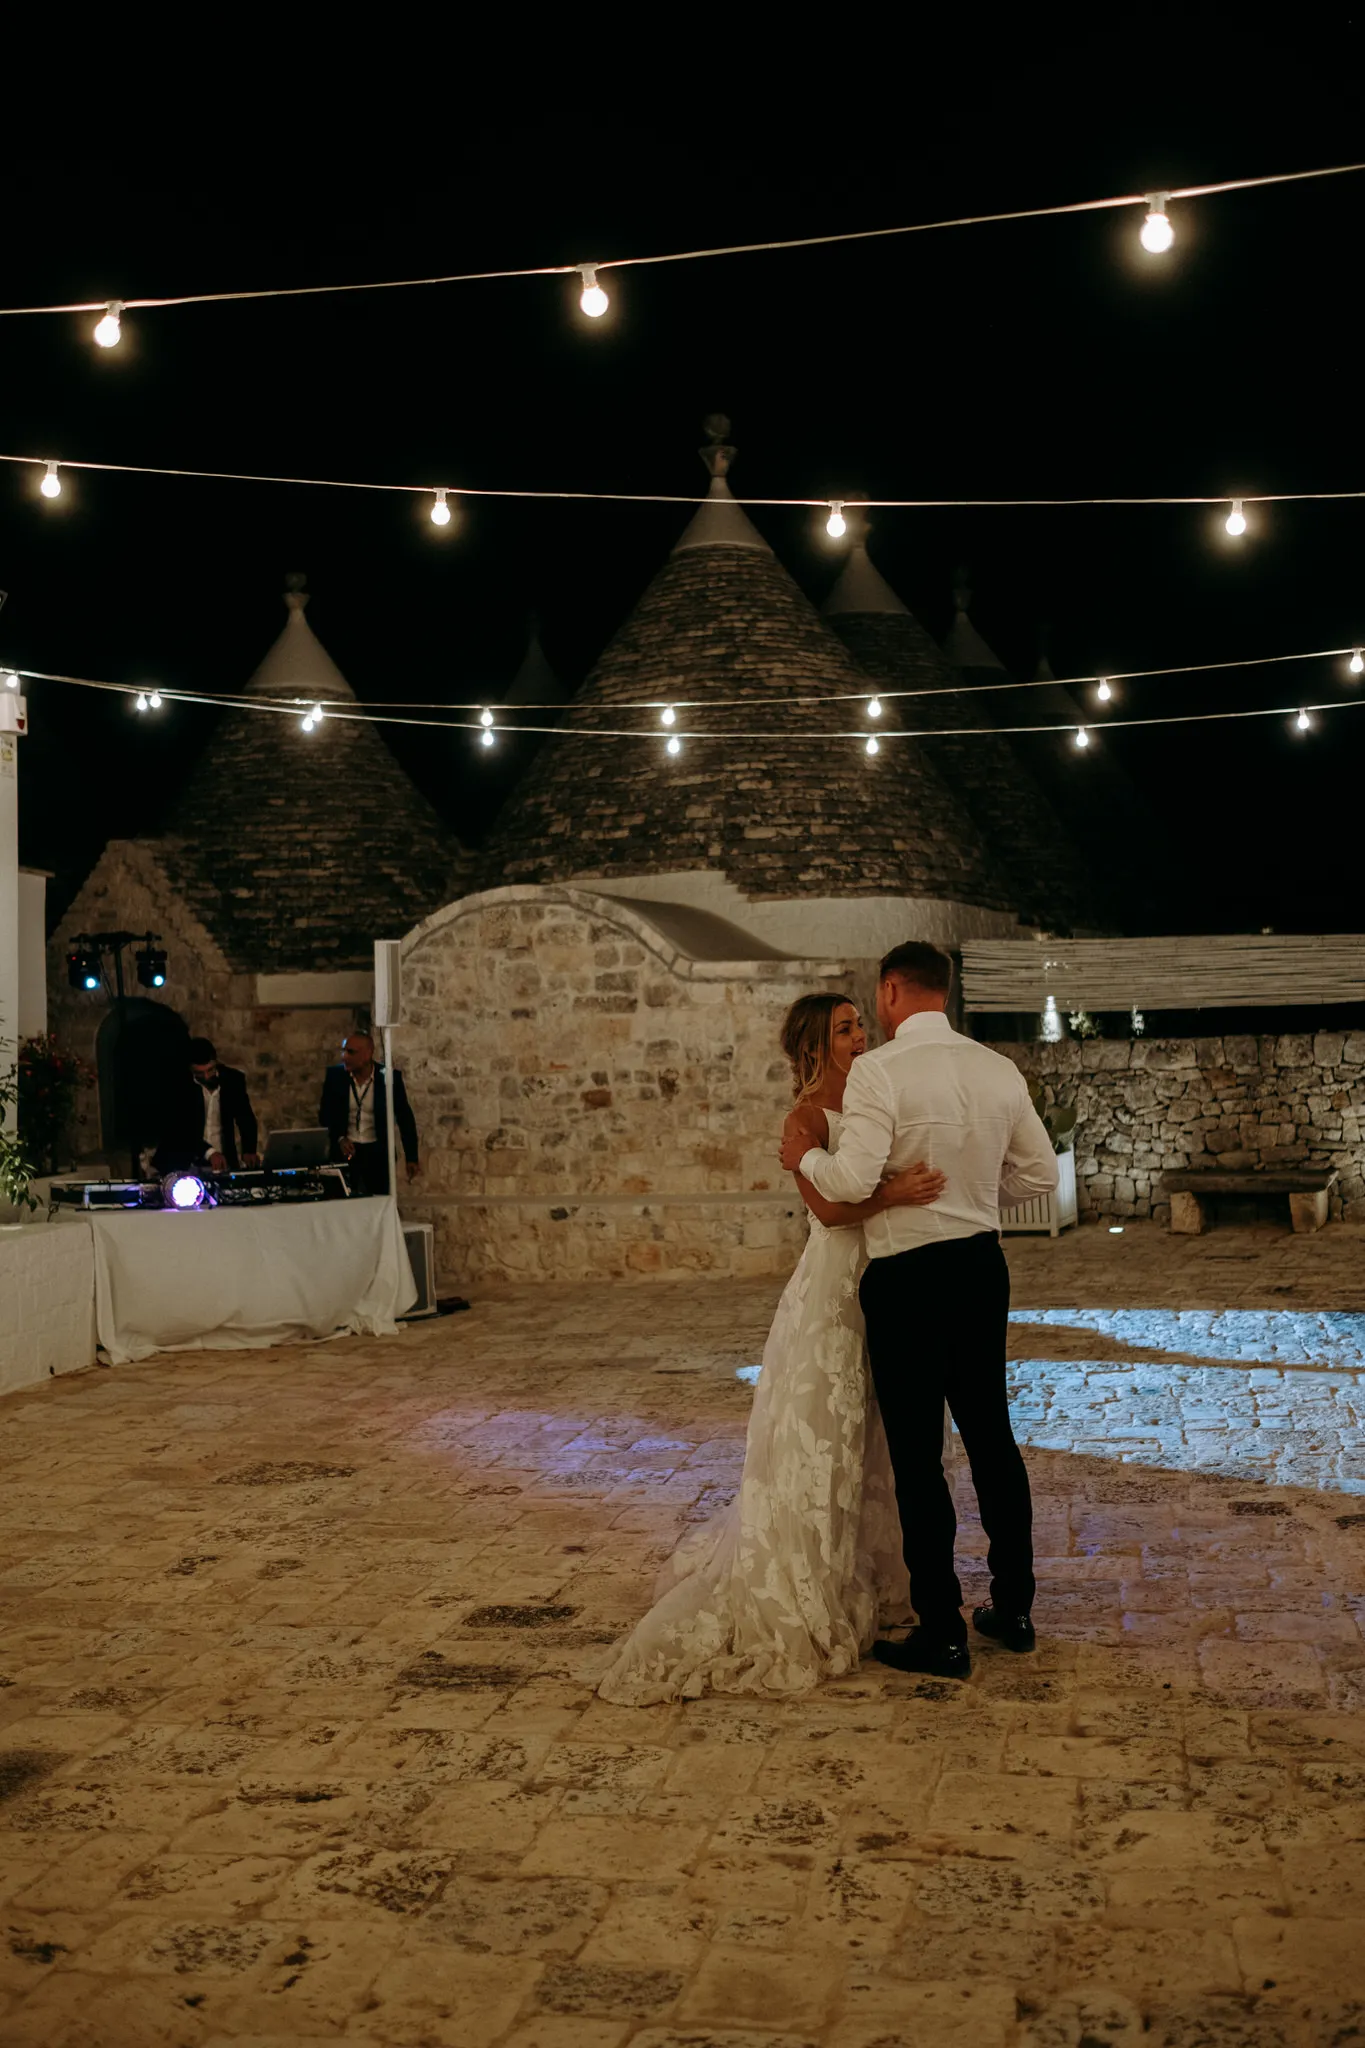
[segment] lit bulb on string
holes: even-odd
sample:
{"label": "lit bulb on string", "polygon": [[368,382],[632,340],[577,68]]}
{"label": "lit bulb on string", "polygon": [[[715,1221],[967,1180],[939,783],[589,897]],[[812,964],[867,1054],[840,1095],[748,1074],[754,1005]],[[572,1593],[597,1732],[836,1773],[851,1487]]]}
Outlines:
{"label": "lit bulb on string", "polygon": [[1101,678],[1096,689],[1096,698],[1101,703],[1107,703],[1111,701],[1113,694],[1111,686],[1107,679]]}
{"label": "lit bulb on string", "polygon": [[869,735],[865,743],[865,751],[868,756],[876,756],[879,752],[879,739],[874,735]]}
{"label": "lit bulb on string", "polygon": [[1358,676],[1365,671],[1365,658],[1360,649],[1356,649],[1353,653],[1348,664],[1349,674]]}
{"label": "lit bulb on string", "polygon": [[495,743],[495,734],[490,725],[483,729],[480,735],[481,745],[485,748],[492,748]]}
{"label": "lit bulb on string", "polygon": [[1045,1007],[1041,1022],[1041,1038],[1045,1043],[1059,1043],[1063,1037],[1063,1026],[1058,1010],[1055,996],[1050,994],[1045,997]]}
{"label": "lit bulb on string", "polygon": [[58,471],[58,462],[49,460],[45,465],[45,474],[40,484],[40,491],[46,498],[56,498],[61,494],[62,486]]}
{"label": "lit bulb on string", "polygon": [[843,501],[833,500],[830,504],[829,516],[826,525],[826,532],[832,538],[839,539],[846,533],[847,525],[842,509]]}
{"label": "lit bulb on string", "polygon": [[159,710],[162,706],[162,699],[158,690],[153,689],[148,696],[148,705],[151,710]]}
{"label": "lit bulb on string", "polygon": [[135,701],[135,710],[139,713],[146,713],[149,709],[149,700],[146,692],[139,692]]}
{"label": "lit bulb on string", "polygon": [[665,727],[672,727],[676,721],[676,714],[673,706],[667,706],[660,712],[660,722]]}
{"label": "lit bulb on string", "polygon": [[599,318],[607,311],[610,301],[607,292],[597,281],[596,266],[583,264],[579,269],[583,287],[580,298],[581,310],[590,318]]}
{"label": "lit bulb on string", "polygon": [[1311,729],[1312,721],[1307,711],[1302,708],[1298,713],[1295,721],[1296,729],[1302,733]]}
{"label": "lit bulb on string", "polygon": [[302,730],[306,733],[310,733],[314,730],[316,721],[311,713],[304,716],[301,722],[302,726]]}
{"label": "lit bulb on string", "polygon": [[124,302],[114,300],[107,303],[104,314],[93,330],[93,338],[97,345],[107,349],[119,344],[121,337],[121,317]]}
{"label": "lit bulb on string", "polygon": [[882,716],[882,705],[879,697],[874,697],[867,702],[866,711],[869,718],[878,719]]}
{"label": "lit bulb on string", "polygon": [[1076,731],[1074,743],[1077,748],[1082,750],[1088,748],[1090,744],[1090,737],[1086,728],[1082,726]]}
{"label": "lit bulb on string", "polygon": [[1166,211],[1168,195],[1161,193],[1148,195],[1147,201],[1148,209],[1140,234],[1140,240],[1144,249],[1153,254],[1165,253],[1171,248],[1174,238],[1174,231]]}
{"label": "lit bulb on string", "polygon": [[681,753],[681,739],[675,734],[669,737],[666,743],[666,750],[669,755],[676,756]]}
{"label": "lit bulb on string", "polygon": [[3,678],[5,686],[11,690],[17,691],[20,686],[20,678],[17,672],[11,671],[6,671]]}
{"label": "lit bulb on string", "polygon": [[1231,537],[1238,537],[1245,533],[1247,523],[1242,510],[1242,499],[1232,499],[1231,510],[1225,522],[1225,530]]}
{"label": "lit bulb on string", "polygon": [[480,712],[480,716],[479,723],[485,728],[491,728],[494,723],[494,715],[491,709],[485,708]]}
{"label": "lit bulb on string", "polygon": [[435,492],[435,500],[430,513],[431,523],[443,527],[450,523],[451,513],[447,500],[447,488],[437,488]]}

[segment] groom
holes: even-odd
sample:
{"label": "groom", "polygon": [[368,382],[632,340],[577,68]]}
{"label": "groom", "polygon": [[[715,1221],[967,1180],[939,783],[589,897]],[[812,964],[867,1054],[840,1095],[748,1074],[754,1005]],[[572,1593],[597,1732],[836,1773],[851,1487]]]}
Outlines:
{"label": "groom", "polygon": [[989,1544],[992,1603],[973,1612],[976,1630],[1019,1652],[1033,1649],[1032,1509],[1028,1478],[1009,1420],[1005,1360],[1010,1278],[999,1240],[999,1208],[1050,1192],[1059,1182],[1055,1155],[1017,1066],[951,1028],[944,1015],[953,972],[949,958],[930,943],[908,942],[892,950],[880,964],[876,1009],[885,1044],[855,1060],[847,1080],[838,1155],[785,1139],[781,1163],[802,1173],[828,1201],[861,1202],[872,1196],[883,1176],[918,1160],[946,1175],[945,1192],[930,1206],[889,1208],[864,1224],[869,1261],[860,1288],[872,1375],[889,1445],[918,1628],[903,1642],[878,1641],[873,1654],[898,1669],[966,1679],[971,1663],[954,1560],[956,1513],[941,1465],[945,1399],[964,1443]]}

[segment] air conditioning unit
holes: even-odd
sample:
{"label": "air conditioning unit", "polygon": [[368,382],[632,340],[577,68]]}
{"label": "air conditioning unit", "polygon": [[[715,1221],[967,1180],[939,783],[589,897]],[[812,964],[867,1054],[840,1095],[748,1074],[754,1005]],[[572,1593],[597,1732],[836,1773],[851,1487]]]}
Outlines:
{"label": "air conditioning unit", "polygon": [[399,1320],[412,1320],[437,1316],[434,1256],[434,1233],[432,1224],[404,1222],[402,1226],[405,1245],[417,1291],[417,1301]]}

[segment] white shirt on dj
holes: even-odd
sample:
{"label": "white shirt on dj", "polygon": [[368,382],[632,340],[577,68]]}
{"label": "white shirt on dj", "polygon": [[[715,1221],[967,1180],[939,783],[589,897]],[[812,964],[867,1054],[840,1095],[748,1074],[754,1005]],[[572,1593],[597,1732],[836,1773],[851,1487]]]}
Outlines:
{"label": "white shirt on dj", "polygon": [[203,1142],[206,1155],[222,1154],[222,1116],[221,1085],[211,1088],[201,1080],[198,1084],[203,1095],[204,1111]]}

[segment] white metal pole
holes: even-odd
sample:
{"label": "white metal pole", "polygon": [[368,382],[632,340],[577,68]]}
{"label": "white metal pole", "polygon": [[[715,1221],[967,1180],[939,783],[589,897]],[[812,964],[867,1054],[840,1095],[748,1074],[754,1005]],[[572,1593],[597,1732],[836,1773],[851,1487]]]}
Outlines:
{"label": "white metal pole", "polygon": [[[19,741],[27,726],[24,699],[0,690],[0,1071],[7,1079],[16,1071],[19,1028],[20,917],[18,845],[18,765]],[[6,1119],[12,1128],[18,1119],[12,1109]]]}
{"label": "white metal pole", "polygon": [[396,1207],[397,1201],[397,1185],[394,1100],[395,1082],[392,1047],[392,1027],[386,1023],[383,1027],[386,1085],[385,1097],[386,1113],[385,1142],[387,1149],[390,1196]]}

